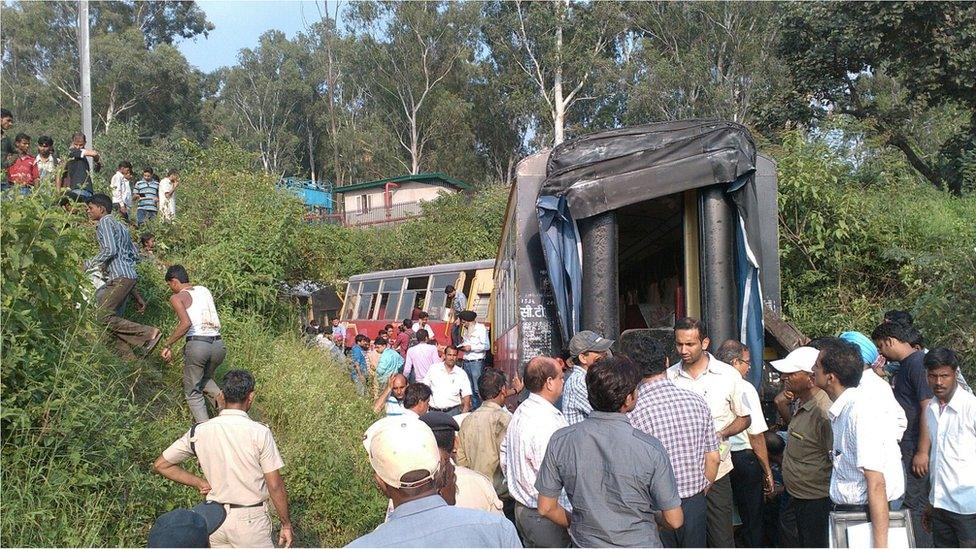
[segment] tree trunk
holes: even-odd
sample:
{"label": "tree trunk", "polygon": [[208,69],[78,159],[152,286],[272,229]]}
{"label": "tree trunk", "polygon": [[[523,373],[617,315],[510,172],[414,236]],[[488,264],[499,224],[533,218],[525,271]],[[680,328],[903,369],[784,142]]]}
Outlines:
{"label": "tree trunk", "polygon": [[556,4],[559,11],[557,18],[556,37],[556,62],[553,85],[554,102],[553,107],[554,145],[560,145],[565,139],[565,122],[566,106],[563,96],[563,73],[562,69],[561,56],[563,44],[563,20],[564,14],[563,1],[561,0]]}
{"label": "tree trunk", "polygon": [[416,111],[410,118],[410,142],[411,164],[411,174],[415,175],[419,173],[420,163],[419,136]]}
{"label": "tree trunk", "polygon": [[331,29],[334,20],[329,14],[326,0],[323,13],[330,29],[326,36],[325,44],[328,63],[327,78],[328,96],[329,132],[332,151],[332,176],[334,184],[339,185],[341,180],[340,173],[340,157],[338,137],[337,104],[336,95],[337,76],[335,70],[334,39],[334,34]]}
{"label": "tree trunk", "polygon": [[920,157],[906,137],[898,131],[892,131],[891,135],[888,139],[888,143],[902,151],[911,166],[919,172],[923,177],[940,190],[945,190],[945,181],[937,171],[923,159]]}

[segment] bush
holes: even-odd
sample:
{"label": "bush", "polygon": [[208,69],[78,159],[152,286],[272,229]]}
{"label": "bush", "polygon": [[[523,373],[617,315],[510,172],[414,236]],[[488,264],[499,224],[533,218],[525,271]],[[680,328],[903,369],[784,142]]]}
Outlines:
{"label": "bush", "polygon": [[156,223],[157,237],[168,249],[170,261],[184,263],[194,280],[209,287],[217,302],[239,311],[248,311],[255,314],[271,314],[277,306],[281,283],[285,281],[287,273],[296,271],[294,265],[304,210],[297,198],[275,189],[273,178],[246,170],[247,159],[245,154],[225,144],[217,144],[214,149],[207,151],[188,148],[182,158],[181,182],[177,197],[177,217],[174,223]]}
{"label": "bush", "polygon": [[51,207],[53,195],[39,193],[28,197],[4,196],[3,201],[3,222],[0,226],[3,245],[2,263],[3,369],[3,430],[5,437],[12,426],[28,428],[38,419],[30,416],[29,407],[47,398],[45,389],[50,382],[57,366],[72,358],[64,353],[79,336],[83,338],[93,333],[82,305],[87,302],[81,290],[86,279],[81,269],[83,250],[88,249],[84,232],[78,225],[78,218]]}
{"label": "bush", "polygon": [[254,318],[236,320],[223,318],[229,354],[218,375],[230,368],[246,368],[255,375],[257,383],[254,418],[271,426],[285,463],[282,473],[288,493],[299,546],[342,546],[379,524],[385,514],[386,502],[372,482],[372,471],[361,443],[364,431],[376,418],[371,409],[371,403],[357,395],[345,366],[336,364],[318,349],[307,349],[296,335],[274,335],[264,323]]}
{"label": "bush", "polygon": [[[182,397],[180,360],[165,366],[157,357],[125,362],[108,351],[83,295],[90,284],[80,266],[94,251],[93,228],[81,217],[50,206],[54,196],[40,194],[27,198],[3,197],[2,254],[3,343],[2,430],[3,509],[0,544],[7,546],[140,546],[157,515],[199,501],[196,491],[173,483],[151,472],[152,461],[189,426],[189,414]],[[372,485],[368,463],[358,441],[373,418],[367,402],[356,395],[347,373],[292,337],[271,335],[283,331],[274,321],[291,313],[278,299],[279,287],[287,272],[298,272],[296,246],[303,211],[294,199],[277,193],[265,178],[239,171],[219,171],[211,153],[232,166],[234,156],[189,149],[185,156],[189,184],[181,187],[178,222],[155,225],[168,261],[185,263],[194,279],[215,290],[230,354],[223,368],[245,368],[256,373],[260,393],[253,417],[269,421],[287,465],[282,472],[291,495],[292,514],[302,545],[342,545],[381,521],[385,503]],[[165,300],[170,296],[158,267],[141,264],[139,286],[151,305],[140,321],[159,326],[168,334],[176,322]]]}
{"label": "bush", "polygon": [[323,224],[304,225],[298,240],[302,243],[297,252],[302,255],[297,265],[310,267],[300,275],[337,284],[355,274],[379,270],[394,269],[495,258],[503,223],[509,188],[501,185],[490,185],[473,194],[452,194],[443,196],[423,204],[423,217],[394,225],[372,228],[349,228]]}
{"label": "bush", "polygon": [[798,132],[787,136],[782,149],[776,152],[779,174],[780,248],[784,310],[787,316],[810,336],[827,335],[851,328],[869,333],[888,309],[904,309],[912,312],[929,345],[947,345],[962,352],[970,379],[976,375],[976,290],[976,202],[976,196],[956,197],[900,176],[868,181],[849,164],[842,161],[823,141],[807,138]]}
{"label": "bush", "polygon": [[101,331],[92,324],[83,289],[90,285],[79,266],[93,246],[80,218],[50,207],[53,196],[40,194],[27,198],[4,198],[2,273],[3,316],[2,397],[3,520],[0,529],[0,544],[7,546],[48,546],[141,545],[153,518],[170,507],[185,504],[173,488],[149,473],[158,427],[165,422],[146,423],[142,407],[131,398],[146,366],[140,362],[135,369],[112,356],[100,341]]}

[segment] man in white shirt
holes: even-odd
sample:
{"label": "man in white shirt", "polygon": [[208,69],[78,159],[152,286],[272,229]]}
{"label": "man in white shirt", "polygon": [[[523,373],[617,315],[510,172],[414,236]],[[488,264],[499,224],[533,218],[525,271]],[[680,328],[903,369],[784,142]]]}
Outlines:
{"label": "man in white shirt", "polygon": [[421,311],[416,322],[413,323],[411,329],[415,334],[421,330],[427,331],[430,340],[435,339],[435,334],[433,328],[428,324],[429,314],[425,311]]}
{"label": "man in white shirt", "polygon": [[[525,369],[523,377],[525,387],[530,393],[529,397],[518,407],[512,417],[500,449],[500,462],[509,492],[515,501],[516,524],[522,536],[525,547],[568,547],[570,542],[568,531],[538,513],[538,490],[534,487],[550,439],[554,432],[569,425],[554,404],[562,394],[564,382],[562,369],[554,359],[546,357],[537,357],[530,360]],[[560,505],[569,510],[571,506],[564,492],[559,499]]]}
{"label": "man in white shirt", "polygon": [[925,411],[925,417],[931,442],[929,465],[931,484],[929,499],[930,507],[923,513],[923,526],[932,531],[934,547],[976,547],[976,396],[960,388],[957,378],[960,362],[955,352],[947,348],[933,348],[924,358],[928,382],[934,394]]}
{"label": "man in white shirt", "polygon": [[889,520],[889,502],[899,498],[904,494],[905,486],[900,450],[887,417],[876,413],[874,405],[857,389],[863,369],[860,353],[854,345],[840,340],[832,340],[824,345],[813,367],[815,384],[826,392],[833,402],[828,412],[831,421],[833,441],[833,468],[830,484],[830,497],[837,510],[850,510],[867,511],[872,527],[873,547],[887,547]]}
{"label": "man in white shirt", "polygon": [[456,366],[458,354],[458,349],[453,346],[447,346],[444,352],[444,360],[431,366],[425,378],[419,380],[431,388],[430,410],[443,412],[453,415],[470,411],[472,390],[467,374],[460,368]]}
{"label": "man in white shirt", "polygon": [[112,193],[112,200],[114,209],[118,211],[123,218],[129,221],[129,213],[132,203],[132,194],[130,182],[132,175],[132,164],[126,160],[119,163],[117,171],[111,178],[110,185]]}
{"label": "man in white shirt", "polygon": [[726,340],[716,352],[716,358],[734,367],[743,378],[740,382],[743,394],[750,411],[751,424],[747,429],[729,438],[733,468],[730,474],[734,499],[742,524],[737,533],[737,546],[746,547],[758,547],[762,545],[764,495],[773,492],[773,480],[764,433],[768,430],[758,393],[755,387],[745,379],[750,369],[750,351],[744,344],[735,340]]}
{"label": "man in white shirt", "polygon": [[733,467],[731,456],[729,438],[747,429],[751,424],[751,413],[742,390],[742,376],[730,365],[722,362],[704,350],[711,344],[704,323],[694,318],[686,317],[675,321],[674,333],[676,350],[683,360],[667,369],[667,378],[679,387],[692,391],[703,397],[710,409],[719,441],[720,462],[716,480],[706,494],[707,542],[709,547],[734,547],[733,514],[733,496],[729,474]]}
{"label": "man in white shirt", "polygon": [[[477,321],[477,314],[469,309],[460,313],[462,328],[462,342],[458,347],[464,354],[461,366],[467,374],[471,387],[477,387],[484,367],[485,356],[490,344],[486,327]],[[472,409],[477,409],[481,403],[480,395],[474,394]]]}
{"label": "man in white shirt", "polygon": [[841,334],[839,338],[857,346],[864,363],[864,368],[858,388],[864,395],[866,400],[873,402],[878,411],[888,417],[888,423],[894,430],[895,439],[900,441],[908,425],[908,421],[904,410],[895,398],[890,384],[876,374],[872,366],[879,358],[879,352],[872,340],[862,333],[849,331]]}
{"label": "man in white shirt", "polygon": [[177,170],[171,168],[166,177],[159,182],[160,216],[163,220],[171,221],[175,219],[175,192],[179,184],[179,176]]}

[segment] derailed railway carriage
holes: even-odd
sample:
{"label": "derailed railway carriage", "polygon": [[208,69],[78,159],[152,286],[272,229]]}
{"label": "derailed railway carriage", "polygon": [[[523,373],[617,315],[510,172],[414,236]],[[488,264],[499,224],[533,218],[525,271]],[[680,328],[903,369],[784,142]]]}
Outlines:
{"label": "derailed railway carriage", "polygon": [[776,316],[780,309],[775,163],[757,152],[753,138],[745,126],[721,120],[687,120],[613,130],[582,137],[525,158],[518,166],[516,183],[512,187],[496,263],[491,324],[495,365],[511,376],[536,355],[558,355],[573,334],[588,328],[615,339],[631,330],[649,330],[672,349],[674,318],[688,315],[706,319],[713,348],[731,337],[749,345],[752,358],[751,382],[760,385],[766,335],[763,314]]}

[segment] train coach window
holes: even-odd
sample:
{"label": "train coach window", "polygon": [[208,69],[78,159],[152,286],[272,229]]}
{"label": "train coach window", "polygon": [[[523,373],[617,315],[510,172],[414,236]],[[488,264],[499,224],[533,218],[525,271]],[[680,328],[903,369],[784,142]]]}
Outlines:
{"label": "train coach window", "polygon": [[358,295],[361,284],[360,282],[353,282],[348,285],[344,308],[341,318],[346,319],[350,319],[355,318],[355,313],[358,306]]}
{"label": "train coach window", "polygon": [[402,295],[399,306],[397,310],[396,319],[402,320],[411,318],[417,295],[417,290],[405,290]]}
{"label": "train coach window", "polygon": [[375,302],[376,293],[379,288],[379,281],[366,281],[362,283],[358,308],[356,316],[357,319],[370,319],[373,306]]}
{"label": "train coach window", "polygon": [[383,280],[380,291],[380,299],[376,316],[376,319],[387,320],[395,320],[399,318],[395,313],[397,313],[397,307],[399,303],[400,293],[403,287],[403,279],[401,278]]}
{"label": "train coach window", "polygon": [[443,289],[448,285],[455,285],[460,273],[456,272],[451,273],[437,274],[432,277],[431,291],[426,310],[429,314],[432,321],[446,321],[450,310],[447,301],[446,295]]}

